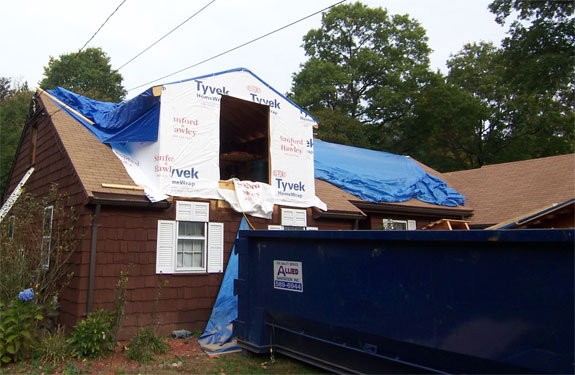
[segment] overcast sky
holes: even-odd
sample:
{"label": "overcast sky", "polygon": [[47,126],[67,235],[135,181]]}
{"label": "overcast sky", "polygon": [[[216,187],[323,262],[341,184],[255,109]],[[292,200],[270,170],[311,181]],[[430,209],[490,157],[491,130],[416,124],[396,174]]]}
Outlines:
{"label": "overcast sky", "polygon": [[[207,8],[139,57],[121,69],[124,87],[129,90],[128,99],[156,84],[171,82],[239,67],[246,67],[281,93],[289,92],[292,75],[306,59],[301,44],[306,32],[321,25],[321,14],[317,15],[242,48],[164,79],[155,80],[203,61],[334,4],[338,0],[215,0]],[[86,43],[123,0],[82,1],[76,0],[58,0],[48,1],[28,0],[4,1],[0,6],[2,21],[0,25],[0,76],[9,77],[28,82],[31,88],[36,88],[50,57],[76,51]],[[494,16],[488,9],[489,0],[364,0],[365,5],[385,8],[392,14],[407,14],[419,21],[426,30],[430,46],[434,51],[431,56],[431,69],[446,72],[445,63],[449,56],[460,51],[466,42],[492,41],[498,46],[507,29],[495,23]],[[189,0],[127,0],[87,46],[102,48],[111,59],[112,68],[118,68],[203,7],[212,0],[193,1]]]}

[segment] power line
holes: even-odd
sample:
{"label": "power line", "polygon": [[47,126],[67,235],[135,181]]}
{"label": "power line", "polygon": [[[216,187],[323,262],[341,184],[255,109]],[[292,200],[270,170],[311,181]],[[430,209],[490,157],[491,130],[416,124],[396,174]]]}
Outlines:
{"label": "power line", "polygon": [[[90,38],[76,53],[72,55],[71,59],[66,62],[61,62],[64,64],[69,65],[75,58],[79,56],[80,52],[88,45],[104,26],[108,21],[119,9],[127,0],[123,0],[117,7],[106,19],[102,24]],[[62,107],[61,107],[56,111],[49,115],[52,116],[59,112],[64,108]]]}
{"label": "power line", "polygon": [[346,1],[347,0],[342,0],[338,2],[327,7],[295,21],[265,34],[242,44],[227,50],[223,52],[209,58],[182,69],[159,78],[153,80],[127,90],[130,91],[143,87],[155,82],[169,77],[212,60],[219,57],[257,41],[282,30],[289,27],[294,25],[311,17],[323,12]]}
{"label": "power line", "polygon": [[206,5],[198,11],[181,23],[159,39],[149,46],[143,50],[138,54],[134,57],[122,65],[117,69],[114,72],[118,71],[130,63],[144,53],[155,45],[173,32],[186,23],[191,19],[201,12],[213,3],[216,1],[212,0],[211,2]]}
{"label": "power line", "polygon": [[108,21],[119,9],[127,0],[123,0],[118,6],[107,18],[104,22],[97,30],[92,36],[82,47],[78,52],[78,53],[82,51],[92,40],[99,32],[102,28]]}

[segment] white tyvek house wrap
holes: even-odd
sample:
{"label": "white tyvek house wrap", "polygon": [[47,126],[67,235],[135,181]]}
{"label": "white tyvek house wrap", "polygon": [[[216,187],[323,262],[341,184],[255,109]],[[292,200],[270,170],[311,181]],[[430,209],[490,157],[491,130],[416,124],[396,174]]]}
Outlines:
{"label": "white tyvek house wrap", "polygon": [[[122,161],[135,183],[145,188],[146,193],[153,202],[165,199],[167,195],[215,199],[224,199],[237,209],[256,216],[270,218],[275,204],[302,207],[316,206],[326,211],[327,206],[315,196],[313,145],[313,128],[315,121],[291,102],[246,70],[237,70],[164,86],[161,99],[158,142],[151,143],[132,143],[127,149],[114,145],[114,151]],[[236,185],[236,192],[218,189],[219,173],[219,124],[221,95],[225,95],[270,106],[270,152],[271,166],[270,185],[258,182]]]}

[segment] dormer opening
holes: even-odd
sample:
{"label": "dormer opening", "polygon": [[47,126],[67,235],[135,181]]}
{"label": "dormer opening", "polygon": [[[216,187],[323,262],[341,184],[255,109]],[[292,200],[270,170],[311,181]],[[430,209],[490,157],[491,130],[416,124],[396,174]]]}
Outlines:
{"label": "dormer opening", "polygon": [[269,183],[269,168],[270,164],[269,145],[269,106],[259,104],[225,95],[222,95],[220,105],[220,152],[219,157],[220,177],[223,181],[232,178]]}

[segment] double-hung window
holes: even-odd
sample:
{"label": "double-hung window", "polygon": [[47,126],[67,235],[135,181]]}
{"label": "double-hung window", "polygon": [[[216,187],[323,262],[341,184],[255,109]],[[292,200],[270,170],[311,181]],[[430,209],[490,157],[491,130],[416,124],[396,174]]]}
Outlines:
{"label": "double-hung window", "polygon": [[209,222],[209,203],[185,201],[177,201],[176,206],[176,221],[162,220],[158,221],[157,255],[156,260],[156,273],[218,273],[223,271],[223,237],[224,231],[223,223]]}
{"label": "double-hung window", "polygon": [[206,234],[207,224],[202,222],[197,222],[179,221],[177,231],[176,270],[205,270]]}

